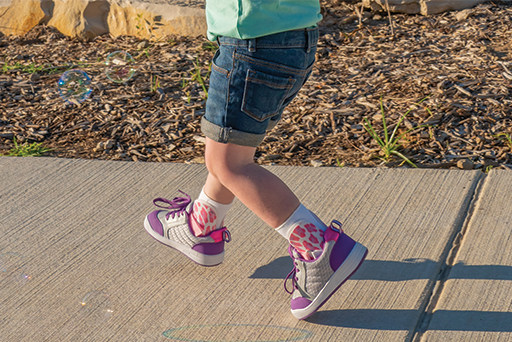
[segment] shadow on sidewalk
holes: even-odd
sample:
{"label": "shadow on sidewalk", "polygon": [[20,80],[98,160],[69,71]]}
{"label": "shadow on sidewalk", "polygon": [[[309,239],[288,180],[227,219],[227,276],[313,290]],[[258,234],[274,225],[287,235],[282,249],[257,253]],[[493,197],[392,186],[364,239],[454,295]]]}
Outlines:
{"label": "shadow on sidewalk", "polygon": [[[370,309],[355,309],[351,310],[340,310],[320,311],[306,320],[311,323],[320,325],[373,330],[409,330],[414,327],[407,326],[411,323],[411,317],[420,313],[414,310],[392,310]],[[512,312],[467,311],[455,311],[439,310],[435,312],[435,321],[432,321],[429,330],[464,331],[501,332],[512,332]]]}
{"label": "shadow on sidewalk", "polygon": [[[404,281],[419,279],[429,279],[433,273],[437,266],[435,261],[424,259],[408,259],[401,261],[394,261],[372,260],[367,259],[351,279],[356,280]],[[505,280],[512,280],[512,266],[490,265],[465,265],[462,263],[458,263],[451,269],[450,278],[455,279],[482,279]],[[280,257],[268,264],[257,268],[249,278],[258,279],[284,279],[293,266],[291,258],[287,257]]]}

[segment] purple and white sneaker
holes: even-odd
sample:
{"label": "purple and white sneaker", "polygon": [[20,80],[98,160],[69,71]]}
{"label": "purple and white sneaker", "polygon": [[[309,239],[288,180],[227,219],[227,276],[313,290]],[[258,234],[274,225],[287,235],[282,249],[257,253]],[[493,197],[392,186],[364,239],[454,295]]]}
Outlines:
{"label": "purple and white sneaker", "polygon": [[[334,219],[324,234],[325,243],[321,254],[314,260],[305,260],[291,245],[288,250],[294,262],[294,268],[288,275],[285,280],[285,290],[292,295],[291,304],[291,311],[294,316],[299,319],[303,319],[307,318],[313,314],[337,291],[340,286],[356,272],[363,262],[367,254],[367,248],[352,239],[341,231],[341,224]],[[291,277],[292,279],[293,288],[290,292],[286,286],[286,282]]]}
{"label": "purple and white sneaker", "polygon": [[[214,266],[220,264],[224,259],[224,243],[230,241],[230,234],[226,227],[216,229],[206,236],[202,237],[196,237],[191,230],[189,223],[190,215],[193,205],[190,196],[180,191],[185,197],[177,197],[172,200],[157,198],[153,202],[156,206],[166,210],[156,210],[147,215],[144,222],[144,227],[149,234],[158,241],[166,245],[179,251],[196,263],[205,266]],[[158,205],[159,201],[168,205],[166,206]]]}

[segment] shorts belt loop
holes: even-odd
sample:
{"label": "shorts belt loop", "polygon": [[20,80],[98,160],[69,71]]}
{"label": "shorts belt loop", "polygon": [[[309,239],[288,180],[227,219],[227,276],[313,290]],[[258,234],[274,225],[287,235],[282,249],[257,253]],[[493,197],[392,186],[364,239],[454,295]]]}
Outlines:
{"label": "shorts belt loop", "polygon": [[309,29],[305,29],[305,33],[306,49],[306,53],[310,53],[311,49],[312,41],[311,43],[312,36],[308,30]]}
{"label": "shorts belt loop", "polygon": [[248,42],[248,48],[249,52],[254,53],[252,52],[256,52],[256,39],[249,39]]}

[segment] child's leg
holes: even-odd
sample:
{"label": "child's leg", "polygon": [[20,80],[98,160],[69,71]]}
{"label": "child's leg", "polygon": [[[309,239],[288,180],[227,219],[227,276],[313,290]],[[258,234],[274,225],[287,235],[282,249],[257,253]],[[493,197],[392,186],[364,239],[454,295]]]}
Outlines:
{"label": "child's leg", "polygon": [[206,137],[206,164],[210,173],[204,191],[212,200],[221,202],[232,200],[232,196],[235,196],[260,218],[272,227],[277,229],[305,259],[315,259],[315,251],[321,252],[324,240],[323,236],[326,226],[315,216],[304,207],[286,184],[273,174],[253,161],[254,152],[257,148],[230,144],[218,143]]}
{"label": "child's leg", "polygon": [[235,196],[265,222],[274,228],[279,227],[299,207],[300,203],[298,199],[285,183],[273,174],[253,161],[256,148],[231,144],[218,143],[206,137],[206,147],[205,156],[206,164],[210,173],[207,180],[204,190],[207,195],[215,201],[223,203],[230,203]]}

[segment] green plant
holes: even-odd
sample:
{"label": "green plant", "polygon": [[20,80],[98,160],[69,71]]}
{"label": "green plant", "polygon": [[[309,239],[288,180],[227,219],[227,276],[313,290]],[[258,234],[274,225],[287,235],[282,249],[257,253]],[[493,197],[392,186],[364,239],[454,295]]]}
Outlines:
{"label": "green plant", "polygon": [[219,48],[217,44],[215,44],[212,42],[208,41],[208,42],[203,43],[202,48],[204,50],[209,50],[213,52],[216,52],[218,49]]}
{"label": "green plant", "polygon": [[493,165],[489,165],[487,166],[486,166],[484,171],[485,173],[489,173],[491,170],[492,168],[493,170]]}
{"label": "green plant", "polygon": [[[197,58],[195,63],[194,64],[194,71],[190,72],[192,80],[197,82],[202,88],[205,95],[205,101],[208,97],[208,92],[203,78],[201,74],[201,68],[199,65],[198,58]],[[208,78],[211,72],[211,62],[208,67],[208,69],[207,73],[205,77]]]}
{"label": "green plant", "polygon": [[43,65],[39,66],[36,66],[34,62],[28,65],[24,65],[19,62],[14,63],[16,64],[10,65],[8,63],[4,63],[2,67],[2,73],[5,73],[11,70],[18,70],[22,72],[29,73],[33,74],[41,71],[45,68]]}
{"label": "green plant", "polygon": [[141,36],[142,34],[143,28],[144,30],[142,23],[143,25],[143,15],[144,14],[140,13],[138,15],[137,13],[135,20],[138,23],[135,26],[137,30],[137,35]]}
{"label": "green plant", "polygon": [[148,32],[150,39],[154,38],[156,35],[155,36],[155,31],[159,29],[160,26],[163,26],[163,24],[154,18],[152,19],[152,23],[146,19],[144,18],[144,14],[142,13],[138,13],[140,14],[137,14],[135,19],[136,23],[135,27],[137,30],[137,35],[141,36],[142,38],[144,29]]}
{"label": "green plant", "polygon": [[501,140],[506,143],[507,146],[511,149],[512,149],[512,137],[510,134],[506,133],[500,133],[496,135],[495,136],[495,137]]}
{"label": "green plant", "polygon": [[150,86],[151,92],[155,92],[158,88],[161,88],[161,86],[159,82],[159,79],[157,75],[151,75],[150,82],[151,83]]}
{"label": "green plant", "polygon": [[35,156],[40,156],[47,152],[52,150],[48,148],[42,147],[42,143],[35,143],[29,144],[25,143],[20,145],[17,142],[16,138],[14,138],[14,143],[15,147],[10,150],[6,156],[26,157]]}
{"label": "green plant", "polygon": [[[418,129],[429,125],[418,126],[408,130],[398,136],[396,136],[399,127],[402,122],[414,107],[409,109],[406,113],[401,116],[394,129],[391,134],[388,131],[382,98],[381,96],[380,103],[384,134],[384,139],[381,138],[370,123],[367,118],[364,118],[365,122],[363,126],[368,132],[373,139],[377,142],[381,149],[383,155],[382,159],[389,163],[392,155],[396,155],[414,167],[418,167],[406,157],[397,150],[401,146],[400,142],[401,138],[411,131],[417,130]],[[417,106],[430,97],[427,96],[414,105]],[[427,111],[431,114],[428,108]]]}
{"label": "green plant", "polygon": [[187,103],[190,104],[191,102],[191,95],[189,91],[186,91],[187,99]]}
{"label": "green plant", "polygon": [[337,165],[338,167],[342,168],[346,165],[345,164],[340,162],[339,158],[336,159]]}

